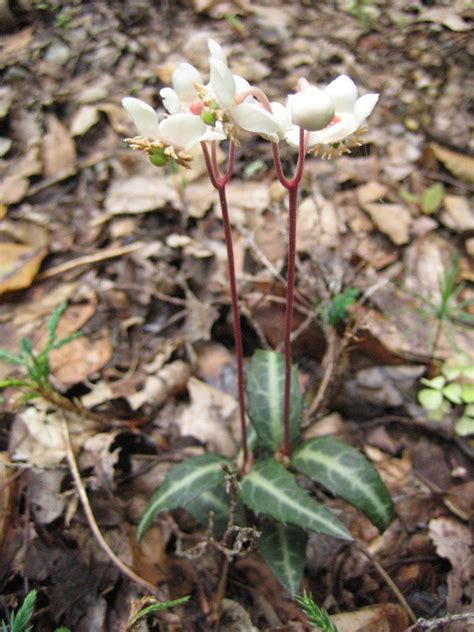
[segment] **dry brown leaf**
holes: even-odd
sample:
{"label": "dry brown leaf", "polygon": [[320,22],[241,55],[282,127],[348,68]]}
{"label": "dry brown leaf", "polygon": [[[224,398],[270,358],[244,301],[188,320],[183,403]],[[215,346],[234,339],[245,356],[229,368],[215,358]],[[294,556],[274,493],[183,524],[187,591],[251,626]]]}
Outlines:
{"label": "dry brown leaf", "polygon": [[339,632],[404,632],[409,624],[409,621],[406,613],[401,606],[394,604],[386,604],[382,605],[370,606],[356,611],[343,613],[330,616],[331,621],[335,624]]}
{"label": "dry brown leaf", "polygon": [[45,466],[57,465],[65,458],[66,450],[62,416],[57,413],[46,412],[44,405],[38,403],[38,405],[30,406],[15,418],[10,437],[9,451],[13,461],[25,461],[32,465]]}
{"label": "dry brown leaf", "polygon": [[72,120],[70,127],[70,132],[72,136],[82,136],[99,121],[99,113],[97,107],[90,105],[84,105],[77,111]]}
{"label": "dry brown leaf", "polygon": [[466,198],[462,196],[452,195],[446,195],[443,201],[444,205],[445,211],[441,216],[441,221],[449,228],[457,232],[463,232],[474,229],[474,210],[472,206]]}
{"label": "dry brown leaf", "polygon": [[436,158],[454,175],[464,182],[472,184],[474,183],[474,158],[464,154],[450,150],[436,143],[431,143],[430,146]]}
{"label": "dry brown leaf", "polygon": [[232,456],[235,452],[235,441],[231,430],[238,428],[238,406],[236,400],[230,395],[210,386],[192,376],[188,383],[191,404],[185,408],[177,422],[182,434],[192,436],[208,444],[208,448],[226,456]]}
{"label": "dry brown leaf", "polygon": [[454,569],[465,566],[470,558],[471,536],[469,528],[454,518],[448,517],[441,517],[430,521],[429,526],[429,533],[439,555],[444,558],[448,559]]}
{"label": "dry brown leaf", "polygon": [[127,398],[132,410],[136,410],[146,403],[155,406],[161,406],[171,394],[184,388],[190,376],[190,369],[188,365],[181,360],[177,360],[166,365],[155,375],[151,375],[147,378],[143,389],[134,393]]}
{"label": "dry brown leaf", "polygon": [[132,533],[130,538],[131,542],[133,559],[133,569],[143,578],[156,585],[160,584],[169,578],[170,568],[170,561],[166,550],[167,548],[168,540],[162,530],[159,526],[151,526],[145,533],[142,539],[137,544],[136,534]]}
{"label": "dry brown leaf", "polygon": [[64,384],[75,384],[81,382],[89,376],[104,367],[106,363],[110,360],[113,351],[111,342],[109,338],[101,338],[95,341],[91,341],[84,337],[80,337],[67,345],[51,352],[50,357],[51,371],[55,378]]}
{"label": "dry brown leaf", "polygon": [[65,178],[76,173],[76,152],[74,143],[69,132],[65,127],[52,113],[47,120],[47,132],[43,139],[43,169],[45,177]]}
{"label": "dry brown leaf", "polygon": [[143,213],[160,209],[170,204],[179,209],[181,205],[178,193],[165,175],[161,176],[159,174],[152,178],[147,176],[139,175],[128,178],[121,178],[113,181],[107,192],[105,202],[105,208],[108,213],[113,214]]}
{"label": "dry brown leaf", "polygon": [[21,60],[22,58],[26,60],[29,51],[28,50],[29,45],[33,37],[33,27],[28,27],[6,38],[3,42],[3,47],[0,52],[0,69],[2,69]]}
{"label": "dry brown leaf", "polygon": [[6,206],[17,203],[22,200],[28,191],[29,183],[28,179],[15,174],[6,176],[0,184],[0,204],[6,205]]}
{"label": "dry brown leaf", "polygon": [[380,204],[370,203],[364,205],[364,209],[370,216],[372,220],[379,230],[388,236],[393,243],[397,245],[402,245],[408,243],[410,239],[411,216],[408,210],[403,206],[396,204]]}
{"label": "dry brown leaf", "polygon": [[422,11],[419,16],[417,22],[431,22],[442,25],[454,32],[462,32],[471,30],[471,25],[462,18],[452,7],[447,6],[445,7],[433,7]]}
{"label": "dry brown leaf", "polygon": [[40,265],[47,253],[46,247],[33,248],[27,245],[12,243],[0,243],[0,294],[6,292],[25,288],[30,286],[39,269]]}

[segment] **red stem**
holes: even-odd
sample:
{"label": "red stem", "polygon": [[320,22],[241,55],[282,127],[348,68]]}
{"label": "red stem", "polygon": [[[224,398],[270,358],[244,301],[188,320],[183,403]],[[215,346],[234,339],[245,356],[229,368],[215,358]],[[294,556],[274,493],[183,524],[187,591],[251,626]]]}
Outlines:
{"label": "red stem", "polygon": [[293,178],[289,179],[284,175],[280,159],[278,145],[273,142],[273,152],[276,171],[279,179],[282,184],[289,192],[288,244],[288,263],[286,297],[286,307],[284,333],[285,376],[284,391],[284,407],[283,411],[284,425],[284,434],[282,450],[283,454],[289,457],[291,453],[290,428],[291,369],[292,362],[291,339],[294,305],[295,276],[296,244],[297,200],[299,186],[302,176],[306,151],[307,135],[304,130],[300,127],[299,152],[297,166]]}
{"label": "red stem", "polygon": [[213,142],[211,148],[212,158],[206,144],[202,141],[201,146],[211,182],[218,192],[223,221],[225,240],[227,252],[227,262],[229,282],[231,296],[232,318],[233,331],[236,354],[237,366],[238,394],[242,440],[243,460],[243,472],[247,470],[249,463],[249,457],[245,411],[244,361],[243,356],[243,345],[239,311],[232,234],[225,188],[232,175],[235,155],[235,145],[230,143],[227,168],[224,175],[220,174],[217,162],[217,144]]}

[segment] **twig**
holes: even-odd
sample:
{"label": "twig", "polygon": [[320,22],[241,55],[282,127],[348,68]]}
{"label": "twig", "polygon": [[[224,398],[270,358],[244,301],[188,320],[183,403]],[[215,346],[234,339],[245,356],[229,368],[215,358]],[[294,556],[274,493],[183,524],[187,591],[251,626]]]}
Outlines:
{"label": "twig", "polygon": [[63,415],[62,422],[66,451],[66,457],[88,524],[98,544],[113,564],[127,577],[132,581],[137,583],[147,592],[152,594],[157,597],[159,593],[157,587],[138,575],[116,556],[104,538],[95,519],[77,464],[73,451],[66,419]]}
{"label": "twig", "polygon": [[88,265],[135,252],[144,246],[144,242],[137,242],[123,246],[110,248],[94,254],[88,255],[64,262],[52,267],[37,275],[35,281],[41,281],[46,280],[63,273],[81,266]]}
{"label": "twig", "polygon": [[389,575],[373,555],[362,545],[356,542],[352,545],[371,562],[378,573],[390,588],[397,598],[400,604],[407,614],[412,623],[416,623],[417,619],[413,611],[403,595]]}
{"label": "twig", "polygon": [[418,619],[414,625],[408,628],[407,632],[420,632],[423,630],[435,630],[445,624],[457,621],[469,621],[474,622],[474,613],[466,613],[464,614],[449,614],[439,618],[428,620],[422,618]]}

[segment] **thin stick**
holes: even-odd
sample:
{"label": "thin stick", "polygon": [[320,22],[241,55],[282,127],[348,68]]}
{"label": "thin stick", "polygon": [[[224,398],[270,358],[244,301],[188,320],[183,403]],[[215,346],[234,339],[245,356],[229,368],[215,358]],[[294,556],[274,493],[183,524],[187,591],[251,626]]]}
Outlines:
{"label": "thin stick", "polygon": [[94,254],[81,257],[59,264],[44,271],[36,276],[36,281],[42,281],[58,275],[81,266],[88,265],[135,252],[144,246],[144,242],[136,242],[123,246],[110,248]]}
{"label": "thin stick", "polygon": [[138,575],[116,556],[104,538],[97,524],[83,483],[80,474],[71,444],[69,432],[66,420],[63,415],[62,424],[66,450],[66,457],[88,524],[96,540],[101,548],[110,560],[126,577],[140,585],[145,591],[152,594],[157,597],[159,593],[157,587]]}
{"label": "thin stick", "polygon": [[410,606],[401,592],[386,571],[373,555],[364,547],[357,542],[352,545],[366,557],[373,565],[376,570],[390,588],[397,598],[400,604],[407,614],[411,622],[416,624],[417,618]]}

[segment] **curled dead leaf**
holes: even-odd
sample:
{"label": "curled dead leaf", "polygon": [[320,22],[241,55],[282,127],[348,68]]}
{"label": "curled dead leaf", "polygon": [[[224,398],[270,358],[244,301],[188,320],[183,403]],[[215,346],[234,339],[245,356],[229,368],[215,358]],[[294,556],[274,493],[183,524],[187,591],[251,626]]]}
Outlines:
{"label": "curled dead leaf", "polygon": [[44,247],[34,248],[28,245],[13,243],[2,243],[0,246],[0,294],[10,291],[26,288],[30,286],[37,273],[42,262],[47,253],[47,249]]}

